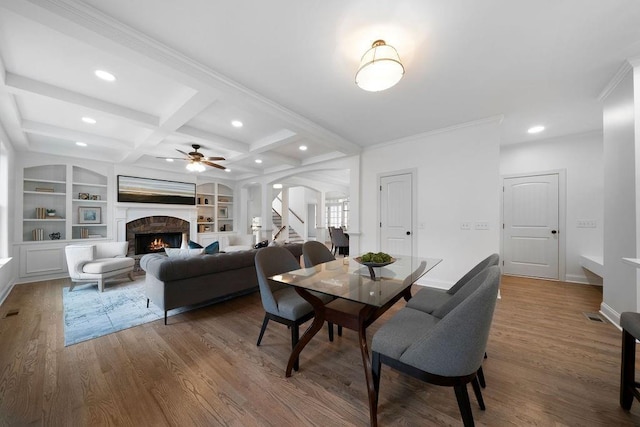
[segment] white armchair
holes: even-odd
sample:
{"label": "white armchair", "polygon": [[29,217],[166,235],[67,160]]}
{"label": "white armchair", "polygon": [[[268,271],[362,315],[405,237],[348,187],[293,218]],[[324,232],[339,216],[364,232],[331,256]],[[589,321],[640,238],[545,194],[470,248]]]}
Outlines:
{"label": "white armchair", "polygon": [[128,274],[130,280],[134,281],[132,273],[135,262],[133,258],[126,257],[128,246],[128,242],[106,242],[89,245],[69,245],[65,247],[66,259],[70,276],[72,283],[70,287],[70,292],[77,283],[85,283],[96,282],[101,293],[104,289],[104,281],[109,278],[124,274]]}

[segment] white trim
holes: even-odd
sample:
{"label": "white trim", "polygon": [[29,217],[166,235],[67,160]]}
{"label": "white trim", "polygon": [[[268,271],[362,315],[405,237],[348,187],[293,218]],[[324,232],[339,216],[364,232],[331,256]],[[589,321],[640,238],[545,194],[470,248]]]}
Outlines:
{"label": "white trim", "polygon": [[558,233],[559,237],[558,258],[558,281],[567,281],[566,274],[566,204],[567,200],[566,193],[566,169],[556,169],[552,170],[535,172],[501,175],[501,187],[502,185],[500,208],[500,224],[503,224],[503,227],[500,227],[500,240],[499,244],[500,256],[503,261],[504,257],[504,249],[503,245],[504,237],[504,184],[505,179],[527,177],[556,174],[558,175]]}
{"label": "white trim", "polygon": [[600,309],[600,313],[619,329],[621,330],[623,329],[619,326],[620,322],[620,314],[618,313],[614,310],[608,305],[602,301]]}
{"label": "white trim", "polygon": [[603,89],[599,95],[598,99],[601,103],[607,98],[623,79],[629,71],[633,69],[632,65],[626,59],[618,69],[615,74],[612,78]]}

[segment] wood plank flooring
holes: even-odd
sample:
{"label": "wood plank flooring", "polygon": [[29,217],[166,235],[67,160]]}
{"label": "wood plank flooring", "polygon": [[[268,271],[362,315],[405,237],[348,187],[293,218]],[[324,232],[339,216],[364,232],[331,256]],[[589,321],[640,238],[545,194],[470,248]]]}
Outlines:
{"label": "wood plank flooring", "polygon": [[[199,425],[268,426],[368,426],[366,391],[356,334],[347,330],[330,344],[325,330],[317,335],[301,354],[300,371],[285,379],[284,371],[290,350],[290,334],[286,327],[271,321],[260,348],[255,345],[264,313],[257,293],[169,318],[168,327],[161,320],[68,347],[63,346],[62,286],[68,286],[67,279],[16,286],[0,309],[0,425],[129,426]],[[635,402],[630,413],[619,408],[620,331],[611,324],[589,321],[582,313],[598,311],[602,296],[600,287],[510,277],[504,276],[484,365],[487,387],[483,392],[488,410],[481,412],[472,397],[472,407],[477,425],[554,425],[585,426],[640,425],[640,403]],[[453,389],[424,384],[383,366],[378,421],[381,426],[462,425]],[[369,339],[384,321],[405,304],[401,301],[368,330]],[[4,317],[11,309],[19,309],[19,315]]]}

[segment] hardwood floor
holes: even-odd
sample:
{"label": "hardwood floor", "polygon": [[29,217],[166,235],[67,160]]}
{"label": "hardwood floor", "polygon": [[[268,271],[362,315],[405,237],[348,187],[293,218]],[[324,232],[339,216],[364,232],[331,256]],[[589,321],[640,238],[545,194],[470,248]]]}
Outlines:
{"label": "hardwood floor", "polygon": [[[300,370],[287,380],[284,371],[290,350],[290,335],[285,326],[271,322],[260,347],[255,345],[264,313],[258,293],[172,317],[166,327],[161,320],[68,347],[63,346],[61,287],[69,285],[66,279],[16,286],[0,309],[0,425],[124,425],[139,426],[186,425],[268,425],[289,426],[368,425],[366,390],[356,334],[349,330],[329,344],[326,333],[318,334],[304,350],[300,359]],[[504,276],[484,365],[487,388],[483,390],[487,411],[480,411],[472,397],[472,408],[477,425],[640,425],[640,403],[635,402],[629,414],[618,405],[621,333],[614,325],[587,320],[583,312],[597,312],[602,298],[600,287],[508,277]],[[379,425],[462,425],[453,389],[425,384],[383,366],[379,410]],[[405,304],[402,300],[368,330],[369,339],[381,324]],[[13,309],[19,309],[19,315],[4,316]]]}

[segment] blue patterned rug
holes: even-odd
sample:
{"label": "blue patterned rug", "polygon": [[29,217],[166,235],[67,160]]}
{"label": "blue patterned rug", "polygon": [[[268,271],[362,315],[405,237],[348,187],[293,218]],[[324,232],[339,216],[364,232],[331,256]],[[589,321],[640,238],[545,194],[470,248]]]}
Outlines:
{"label": "blue patterned rug", "polygon": [[146,295],[144,289],[144,276],[131,283],[126,277],[120,281],[108,283],[102,293],[98,291],[97,284],[85,284],[77,285],[70,293],[68,287],[63,288],[64,328],[65,346],[74,344],[102,336],[163,318],[165,314],[152,303],[146,308]]}

